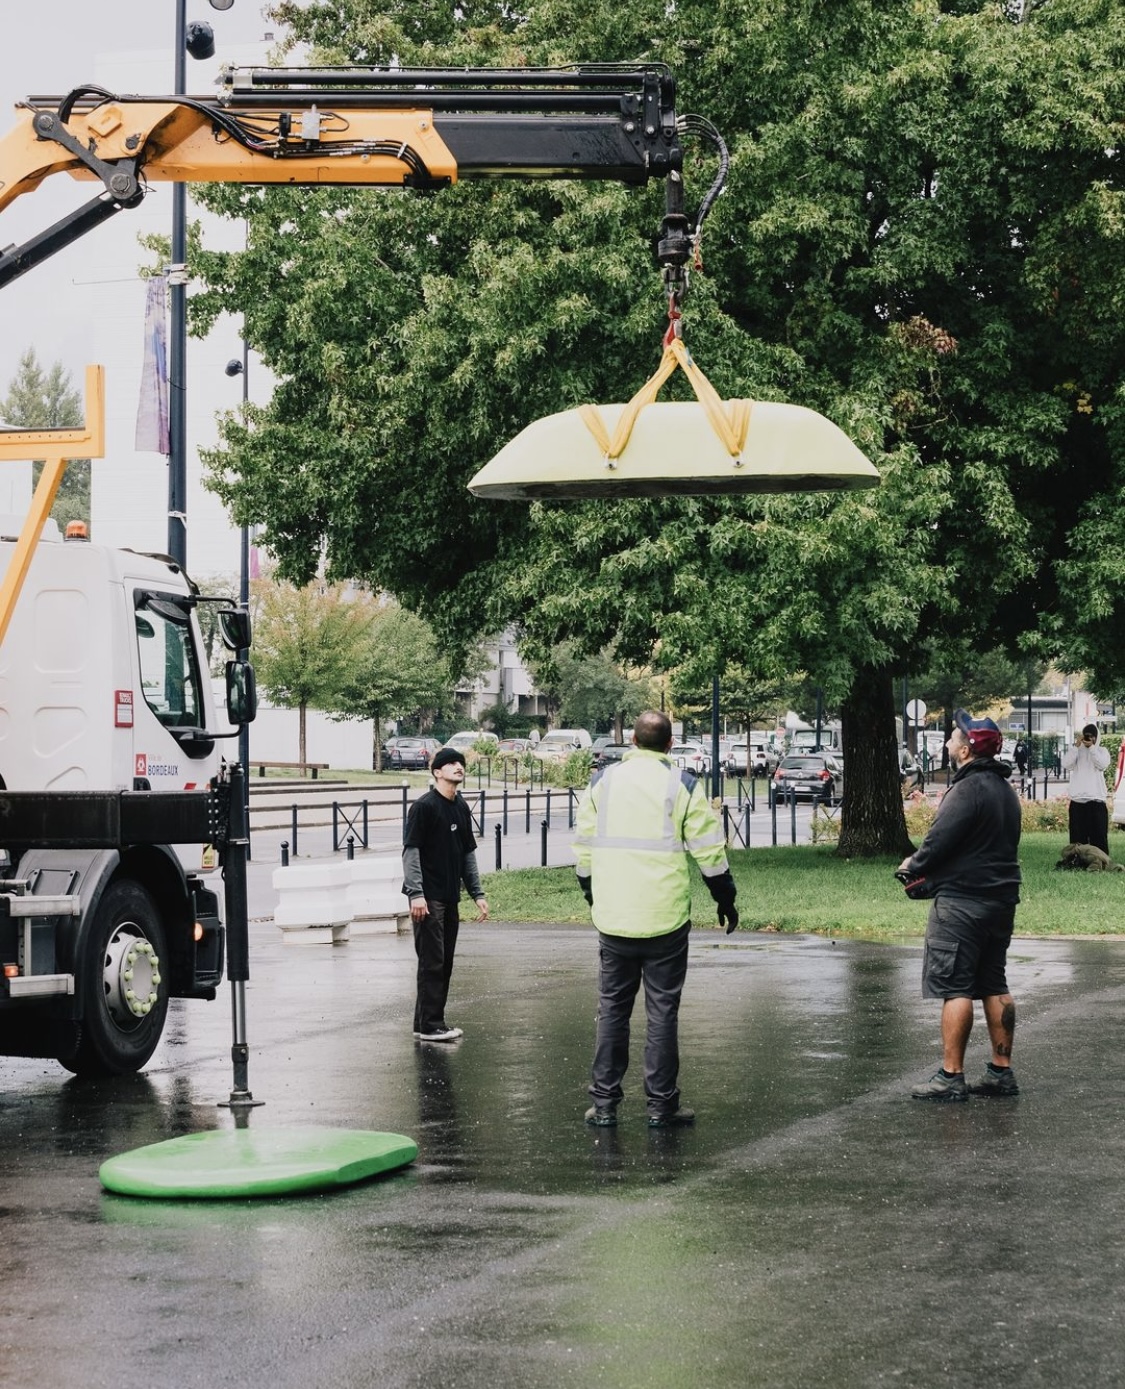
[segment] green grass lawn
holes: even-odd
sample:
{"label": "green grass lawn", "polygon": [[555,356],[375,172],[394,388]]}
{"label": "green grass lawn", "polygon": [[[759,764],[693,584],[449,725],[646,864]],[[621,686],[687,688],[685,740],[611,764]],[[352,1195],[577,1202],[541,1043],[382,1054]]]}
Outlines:
{"label": "green grass lawn", "polygon": [[[730,862],[739,889],[740,928],[868,939],[901,939],[923,935],[929,903],[908,901],[893,875],[898,860],[848,861],[836,858],[832,846],[798,846],[731,851]],[[1092,874],[1056,871],[1053,866],[1067,840],[1065,833],[1024,833],[1020,853],[1023,881],[1022,901],[1016,916],[1016,934],[1041,936],[1125,934],[1125,873]],[[572,868],[515,870],[487,875],[486,888],[493,920],[552,922],[588,921],[588,912],[575,883]],[[715,922],[715,908],[693,869],[693,920],[700,926]],[[1111,839],[1110,852],[1125,859],[1125,852]]]}

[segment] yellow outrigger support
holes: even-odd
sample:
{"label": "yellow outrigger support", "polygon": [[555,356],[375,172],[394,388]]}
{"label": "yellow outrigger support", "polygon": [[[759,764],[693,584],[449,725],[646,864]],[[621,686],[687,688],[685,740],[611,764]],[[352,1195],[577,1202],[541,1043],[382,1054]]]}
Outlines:
{"label": "yellow outrigger support", "polygon": [[15,551],[0,585],[0,643],[4,638],[36,547],[57,495],[68,461],[73,459],[103,457],[105,452],[104,368],[93,364],[85,369],[85,424],[79,429],[21,430],[0,429],[0,461],[44,460],[44,466],[17,541]]}

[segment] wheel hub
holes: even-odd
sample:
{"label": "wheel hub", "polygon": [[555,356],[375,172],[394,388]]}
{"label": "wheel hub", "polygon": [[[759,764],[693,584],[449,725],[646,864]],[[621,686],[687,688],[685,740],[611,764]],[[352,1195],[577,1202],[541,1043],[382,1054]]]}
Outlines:
{"label": "wheel hub", "polygon": [[161,981],[159,958],[150,942],[137,932],[135,927],[123,926],[116,931],[109,942],[106,951],[103,978],[107,1004],[111,1016],[120,1024],[132,1024],[145,1017],[157,1003],[159,985]]}

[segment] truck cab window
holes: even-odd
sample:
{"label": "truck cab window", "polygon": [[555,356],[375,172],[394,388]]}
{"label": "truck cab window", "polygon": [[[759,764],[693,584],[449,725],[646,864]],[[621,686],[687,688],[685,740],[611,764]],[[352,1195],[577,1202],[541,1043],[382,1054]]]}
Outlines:
{"label": "truck cab window", "polygon": [[199,729],[206,726],[202,697],[202,684],[188,608],[170,597],[141,593],[136,595],[135,619],[142,689],[145,701],[161,723],[170,729],[187,728]]}

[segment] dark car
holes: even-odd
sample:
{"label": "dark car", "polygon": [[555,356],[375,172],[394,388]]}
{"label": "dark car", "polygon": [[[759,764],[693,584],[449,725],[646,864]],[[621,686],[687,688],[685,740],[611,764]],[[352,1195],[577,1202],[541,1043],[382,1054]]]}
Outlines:
{"label": "dark car", "polygon": [[825,752],[813,753],[788,754],[781,760],[774,774],[773,781],[776,798],[807,799],[831,804],[837,802],[842,794],[843,778],[843,765],[833,754]]}
{"label": "dark car", "polygon": [[614,762],[620,761],[625,754],[631,748],[633,744],[619,744],[609,743],[604,745],[593,754],[593,766],[597,768],[606,766]]}
{"label": "dark car", "polygon": [[397,737],[389,751],[386,761],[389,767],[398,770],[418,770],[427,768],[433,755],[441,745],[436,739],[420,737],[416,738]]}

